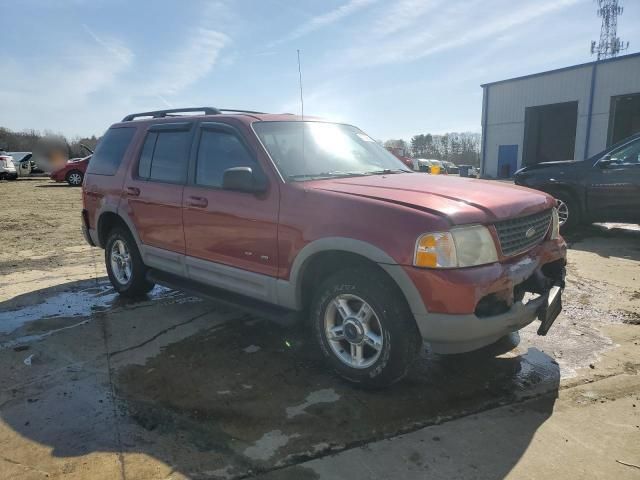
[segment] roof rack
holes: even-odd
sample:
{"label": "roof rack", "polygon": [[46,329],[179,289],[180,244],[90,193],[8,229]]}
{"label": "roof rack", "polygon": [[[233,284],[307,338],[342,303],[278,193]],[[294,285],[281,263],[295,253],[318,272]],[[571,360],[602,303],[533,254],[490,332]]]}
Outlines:
{"label": "roof rack", "polygon": [[266,112],[254,111],[249,110],[233,109],[219,109],[220,112],[240,113],[255,114],[266,114]]}
{"label": "roof rack", "polygon": [[213,115],[220,114],[221,110],[211,107],[194,107],[190,108],[183,108],[164,110],[153,111],[137,113],[131,114],[126,116],[122,121],[125,122],[131,121],[137,118],[142,117],[163,118],[175,113],[202,112],[206,115]]}

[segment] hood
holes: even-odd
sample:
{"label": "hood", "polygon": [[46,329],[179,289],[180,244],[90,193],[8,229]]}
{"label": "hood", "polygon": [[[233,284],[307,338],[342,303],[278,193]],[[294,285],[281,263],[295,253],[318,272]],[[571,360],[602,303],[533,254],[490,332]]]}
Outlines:
{"label": "hood", "polygon": [[411,208],[447,218],[452,225],[459,225],[477,223],[488,224],[496,221],[534,213],[554,206],[553,198],[542,192],[499,181],[488,181],[469,178],[436,176],[420,173],[378,175],[313,181],[305,183],[308,187],[319,190],[364,197]]}

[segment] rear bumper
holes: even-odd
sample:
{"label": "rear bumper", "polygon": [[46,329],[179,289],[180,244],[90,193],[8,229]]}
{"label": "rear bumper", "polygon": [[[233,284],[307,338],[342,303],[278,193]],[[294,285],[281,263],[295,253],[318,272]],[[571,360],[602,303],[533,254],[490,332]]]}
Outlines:
{"label": "rear bumper", "polygon": [[[472,268],[444,271],[427,270],[410,267],[403,267],[420,297],[421,302],[404,289],[418,327],[424,340],[430,343],[434,351],[441,353],[460,353],[477,349],[494,342],[504,335],[519,330],[534,321],[546,300],[543,295],[555,284],[563,285],[566,259],[566,243],[561,239],[544,242],[513,261]],[[532,291],[530,287],[534,280],[541,296],[526,303],[520,301],[519,292]]]}

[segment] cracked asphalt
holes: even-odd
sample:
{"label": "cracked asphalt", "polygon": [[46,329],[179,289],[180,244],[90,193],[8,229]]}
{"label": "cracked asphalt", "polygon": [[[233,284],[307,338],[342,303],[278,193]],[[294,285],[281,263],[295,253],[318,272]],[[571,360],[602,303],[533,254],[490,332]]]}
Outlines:
{"label": "cracked asphalt", "polygon": [[[546,338],[535,335],[536,324],[486,349],[466,355],[439,356],[426,349],[406,380],[385,391],[366,391],[346,384],[329,372],[317,354],[304,327],[276,325],[260,317],[159,287],[139,301],[122,300],[109,286],[102,262],[102,251],[84,246],[79,227],[79,190],[37,179],[0,184],[1,193],[13,207],[9,218],[0,221],[0,389],[0,479],[70,478],[74,479],[287,478],[543,478],[553,474],[565,478],[638,478],[640,461],[640,383],[637,376],[640,365],[640,228],[627,225],[603,225],[586,228],[570,238],[568,285],[564,297],[564,310]],[[52,203],[51,216],[33,206],[44,199]]]}

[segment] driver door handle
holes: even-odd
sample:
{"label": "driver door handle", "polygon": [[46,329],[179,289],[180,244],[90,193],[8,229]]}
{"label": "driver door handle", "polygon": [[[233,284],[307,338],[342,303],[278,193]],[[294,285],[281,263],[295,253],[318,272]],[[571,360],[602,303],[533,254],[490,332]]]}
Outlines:
{"label": "driver door handle", "polygon": [[197,208],[206,208],[208,205],[208,200],[203,197],[199,197],[191,196],[187,198],[186,202],[187,206]]}
{"label": "driver door handle", "polygon": [[140,195],[140,189],[136,187],[127,187],[126,190],[126,192],[128,196],[137,197]]}

